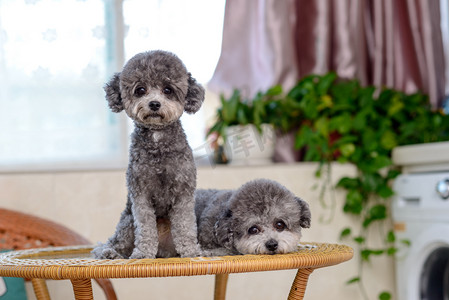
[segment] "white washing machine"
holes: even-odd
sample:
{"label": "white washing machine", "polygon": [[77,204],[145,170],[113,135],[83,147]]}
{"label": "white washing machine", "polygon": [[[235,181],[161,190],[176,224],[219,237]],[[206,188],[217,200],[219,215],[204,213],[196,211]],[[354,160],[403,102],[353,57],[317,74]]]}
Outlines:
{"label": "white washing machine", "polygon": [[[396,254],[396,279],[398,300],[449,300],[449,142],[415,146],[398,147],[393,153],[393,161],[397,164],[403,166],[403,173],[394,182],[395,195],[392,210],[396,236],[399,250]],[[403,240],[410,240],[410,246],[404,245]]]}

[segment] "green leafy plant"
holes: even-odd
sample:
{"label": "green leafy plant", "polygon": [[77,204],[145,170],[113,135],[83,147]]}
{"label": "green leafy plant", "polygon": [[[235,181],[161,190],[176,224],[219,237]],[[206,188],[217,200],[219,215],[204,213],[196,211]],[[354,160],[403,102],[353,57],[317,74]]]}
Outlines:
{"label": "green leafy plant", "polygon": [[225,98],[222,94],[220,98],[221,105],[217,111],[215,122],[208,131],[207,135],[215,134],[219,137],[226,139],[226,128],[235,125],[246,125],[251,124],[255,125],[258,130],[261,131],[261,125],[265,123],[268,124],[273,124],[276,117],[275,112],[279,98],[282,94],[282,87],[278,85],[268,89],[265,93],[259,92],[253,99],[245,99],[241,96],[241,92],[236,89],[229,98]]}
{"label": "green leafy plant", "polygon": [[[321,176],[323,166],[330,168],[330,162],[335,161],[354,164],[357,168],[357,176],[340,178],[336,187],[346,190],[346,197],[343,206],[343,212],[356,216],[360,221],[360,229],[344,228],[341,232],[341,238],[351,238],[357,244],[361,259],[359,273],[347,283],[359,283],[366,298],[362,281],[362,265],[378,255],[394,255],[397,250],[395,246],[396,238],[393,230],[387,230],[384,234],[385,246],[381,249],[371,249],[367,244],[367,232],[371,225],[387,220],[388,216],[389,201],[394,193],[390,185],[392,180],[400,174],[400,170],[393,165],[390,152],[397,146],[409,144],[443,141],[449,140],[449,116],[431,109],[427,96],[419,93],[409,95],[390,89],[379,90],[373,87],[362,87],[357,80],[339,80],[334,72],[321,76],[309,76],[301,80],[288,94],[288,98],[293,99],[301,109],[301,125],[296,135],[296,147],[306,149],[304,160],[321,162],[317,175]],[[390,299],[390,293],[382,292],[378,299]],[[403,240],[401,244],[408,245],[409,241]]]}

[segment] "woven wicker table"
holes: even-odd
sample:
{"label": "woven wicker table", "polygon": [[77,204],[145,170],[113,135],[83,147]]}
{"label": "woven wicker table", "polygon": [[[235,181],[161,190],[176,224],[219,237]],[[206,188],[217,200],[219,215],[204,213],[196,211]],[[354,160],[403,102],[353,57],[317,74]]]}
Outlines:
{"label": "woven wicker table", "polygon": [[215,293],[215,299],[224,299],[225,295],[228,274],[235,273],[253,272],[290,269],[299,269],[293,282],[288,299],[303,299],[309,275],[314,269],[338,264],[351,259],[354,251],[346,245],[310,243],[293,253],[276,255],[244,255],[217,257],[178,258],[156,259],[144,259],[98,260],[91,257],[90,253],[92,247],[85,246],[45,248],[10,252],[0,255],[0,276],[29,278],[33,280],[33,285],[37,299],[50,299],[44,279],[60,280],[65,279],[71,280],[76,300],[93,299],[91,279],[96,278],[122,278],[155,277],[207,275],[216,274]]}

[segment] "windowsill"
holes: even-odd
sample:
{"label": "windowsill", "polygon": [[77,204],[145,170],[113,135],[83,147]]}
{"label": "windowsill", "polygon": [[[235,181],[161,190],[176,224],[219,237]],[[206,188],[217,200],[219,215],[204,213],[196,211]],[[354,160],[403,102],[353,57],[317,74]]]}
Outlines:
{"label": "windowsill", "polygon": [[122,170],[126,172],[127,162],[114,160],[115,161],[97,161],[93,162],[73,163],[31,164],[16,165],[6,166],[0,166],[0,174],[12,174],[35,173],[43,173],[74,172],[88,172],[109,171]]}

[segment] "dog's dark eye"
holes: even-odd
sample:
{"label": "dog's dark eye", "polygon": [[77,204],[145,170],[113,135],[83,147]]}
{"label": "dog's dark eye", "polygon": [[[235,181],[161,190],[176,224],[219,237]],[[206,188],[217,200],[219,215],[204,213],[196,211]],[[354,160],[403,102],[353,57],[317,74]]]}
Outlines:
{"label": "dog's dark eye", "polygon": [[260,233],[261,230],[260,229],[258,226],[253,226],[248,229],[248,234],[252,235],[256,235],[256,234]]}
{"label": "dog's dark eye", "polygon": [[286,224],[282,221],[277,221],[274,223],[274,227],[277,231],[281,231],[285,230],[286,226]]}
{"label": "dog's dark eye", "polygon": [[137,87],[135,90],[134,94],[136,95],[134,96],[140,97],[146,94],[146,88],[144,87]]}
{"label": "dog's dark eye", "polygon": [[173,92],[172,88],[168,87],[164,87],[163,89],[163,93],[169,95],[167,94],[171,94]]}

